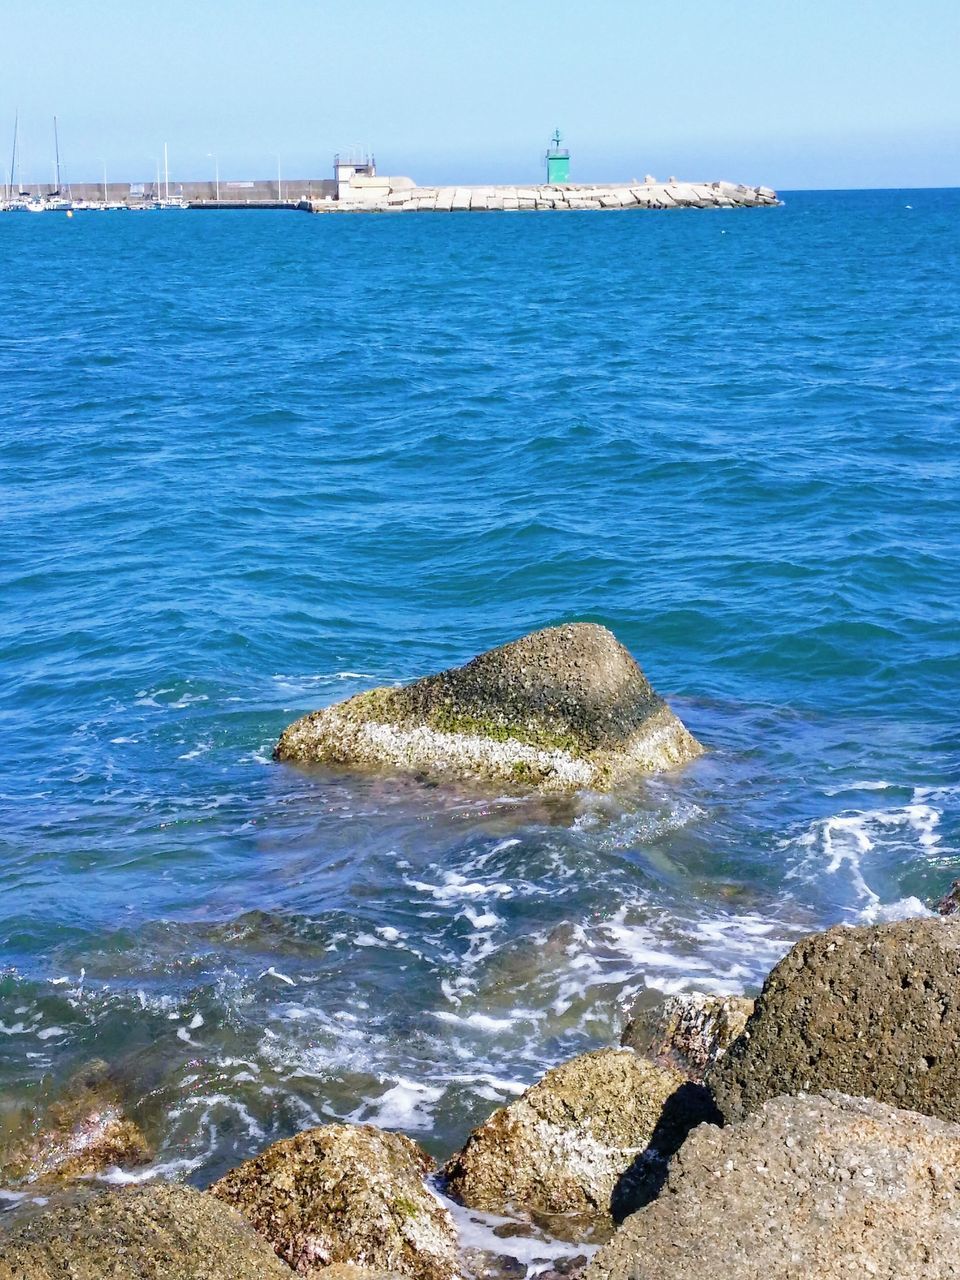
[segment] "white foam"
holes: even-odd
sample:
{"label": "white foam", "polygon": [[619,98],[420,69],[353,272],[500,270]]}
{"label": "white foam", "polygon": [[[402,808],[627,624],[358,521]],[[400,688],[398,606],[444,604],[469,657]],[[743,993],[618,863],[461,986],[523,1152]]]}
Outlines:
{"label": "white foam", "polygon": [[866,924],[883,923],[926,916],[935,916],[936,913],[931,910],[915,896],[910,896],[889,904],[870,903],[859,914],[858,919]]}
{"label": "white foam", "polygon": [[517,1021],[537,1021],[543,1016],[539,1013],[528,1010],[514,1010],[506,1017],[498,1018],[477,1012],[462,1016],[449,1011],[433,1011],[432,1017],[447,1024],[463,1026],[494,1034],[512,1028]]}
{"label": "white foam", "polygon": [[159,1179],[176,1181],[180,1180],[186,1175],[203,1166],[207,1158],[205,1152],[191,1158],[181,1158],[158,1163],[133,1170],[113,1167],[97,1176],[97,1180],[111,1185],[126,1185],[139,1184]]}
{"label": "white foam", "polygon": [[381,1128],[408,1131],[430,1131],[434,1122],[433,1106],[444,1096],[445,1090],[442,1086],[433,1086],[400,1077],[396,1084],[377,1098],[365,1100],[356,1110],[345,1118],[354,1123],[371,1123]]}
{"label": "white foam", "polygon": [[[584,1256],[590,1260],[595,1254],[600,1246],[559,1241],[522,1220],[466,1208],[447,1197],[431,1179],[428,1186],[442,1206],[449,1212],[457,1231],[461,1249],[481,1250],[499,1256],[513,1257],[528,1268],[528,1277],[547,1269],[560,1258]],[[512,1233],[507,1237],[496,1234],[496,1228],[524,1228],[519,1234]]]}
{"label": "white foam", "polygon": [[276,979],[292,987],[297,985],[296,981],[287,975],[277,970],[274,966],[270,966],[269,968],[258,975],[258,981],[268,976]]}
{"label": "white foam", "polygon": [[491,882],[471,881],[461,873],[450,871],[442,872],[442,884],[434,885],[421,881],[405,879],[406,884],[419,892],[428,894],[440,903],[449,903],[462,900],[490,896],[497,898],[509,898],[514,896],[516,890],[514,886],[506,882]]}
{"label": "white foam", "polygon": [[923,798],[923,789],[916,788],[911,803],[894,808],[861,810],[849,809],[828,817],[816,820],[794,840],[782,842],[783,847],[794,845],[803,852],[799,863],[787,872],[787,878],[844,874],[855,894],[865,906],[880,907],[880,895],[868,881],[870,856],[877,852],[919,852],[926,856],[940,858],[955,851],[943,844],[939,828],[942,813]]}
{"label": "white foam", "polygon": [[466,905],[458,915],[467,919],[475,928],[481,930],[494,928],[504,923],[503,918],[488,910],[478,914],[470,907]]}

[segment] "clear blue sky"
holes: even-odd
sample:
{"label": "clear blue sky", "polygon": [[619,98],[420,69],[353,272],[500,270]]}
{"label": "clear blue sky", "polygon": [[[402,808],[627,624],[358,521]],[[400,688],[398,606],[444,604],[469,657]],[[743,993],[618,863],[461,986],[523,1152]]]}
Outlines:
{"label": "clear blue sky", "polygon": [[655,175],[768,183],[781,188],[960,185],[960,0],[349,0],[0,0],[0,164],[7,175],[15,107],[21,109],[24,179],[50,181],[53,147],[51,116],[57,113],[67,179],[98,178],[103,158],[116,179],[150,179],[164,141],[169,142],[173,178],[211,177],[215,152],[224,177],[269,177],[276,172],[278,153],[286,176],[328,176],[333,151],[358,142],[374,147],[381,172],[408,173],[422,182],[535,180],[549,135],[559,125],[573,154],[572,178],[599,180]]}

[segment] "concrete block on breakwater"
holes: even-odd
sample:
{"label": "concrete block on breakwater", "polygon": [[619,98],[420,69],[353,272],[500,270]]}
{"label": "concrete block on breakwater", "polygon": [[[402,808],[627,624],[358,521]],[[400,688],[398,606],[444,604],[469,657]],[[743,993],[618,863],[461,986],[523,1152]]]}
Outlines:
{"label": "concrete block on breakwater", "polygon": [[406,178],[379,178],[375,186],[370,183],[351,185],[349,192],[338,201],[326,199],[304,202],[312,212],[476,212],[592,209],[597,210],[760,207],[780,204],[776,193],[768,187],[753,187],[721,181],[706,183],[675,182],[658,183],[649,179],[642,185],[624,183],[606,184],[576,184],[525,186],[476,186],[416,187]]}

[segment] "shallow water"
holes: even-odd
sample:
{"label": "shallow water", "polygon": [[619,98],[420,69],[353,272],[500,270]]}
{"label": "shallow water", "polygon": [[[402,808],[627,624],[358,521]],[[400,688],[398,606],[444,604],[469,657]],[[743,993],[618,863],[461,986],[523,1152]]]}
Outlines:
{"label": "shallow water", "polygon": [[[752,991],[794,938],[811,929],[920,911],[960,866],[957,589],[960,192],[797,193],[779,210],[600,215],[322,218],[233,214],[1,219],[0,648],[0,1082],[6,1107],[97,1056],[119,1064],[158,1147],[157,1169],[203,1183],[277,1136],[342,1117],[403,1129],[443,1156],[489,1111],[562,1058],[614,1039],[635,996],[684,990]],[[272,742],[295,714],[379,683],[412,679],[541,625],[580,618],[610,625],[711,753],[679,773],[569,804],[273,765]]]}

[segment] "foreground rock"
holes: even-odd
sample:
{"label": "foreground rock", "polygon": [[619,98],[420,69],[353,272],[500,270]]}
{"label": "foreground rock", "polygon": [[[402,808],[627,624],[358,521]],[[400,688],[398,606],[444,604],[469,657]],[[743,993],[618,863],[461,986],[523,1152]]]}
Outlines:
{"label": "foreground rock", "polygon": [[950,1120],[960,1120],[960,922],[926,918],[859,928],[839,927],[802,939],[770,974],[744,1033],[709,1074],[708,1081],[724,1118],[735,1121],[776,1095],[835,1089]]}
{"label": "foreground rock", "polygon": [[657,1200],[631,1217],[587,1267],[587,1280],[773,1280],[849,1280],[852,1276],[881,1280],[945,1280],[960,1274],[960,1127],[870,1101],[831,1093],[824,1097],[776,1098],[742,1123],[722,1130],[709,1124],[693,1132],[671,1165],[666,1189]]}
{"label": "foreground rock", "polygon": [[367,1126],[332,1125],[317,1128],[275,1144],[229,1173],[210,1189],[212,1195],[236,1208],[300,1276],[315,1276],[332,1264],[346,1264],[379,1272],[392,1272],[419,1280],[451,1280],[458,1274],[457,1235],[449,1215],[422,1182],[434,1163],[411,1139]]}
{"label": "foreground rock", "polygon": [[702,1082],[709,1068],[713,1066],[743,1031],[754,1007],[754,1001],[738,996],[718,996],[690,993],[668,997],[654,1008],[636,1010],[622,1033],[621,1043],[660,1065],[675,1068],[694,1081]]}
{"label": "foreground rock", "polygon": [[654,691],[629,653],[607,629],[593,624],[578,623],[545,629],[478,656],[464,667],[451,669],[401,688],[377,688],[301,718],[284,731],[273,755],[280,760],[379,768],[389,767],[459,778],[476,777],[558,791],[589,787],[604,789],[626,776],[671,768],[698,756],[703,749]]}
{"label": "foreground rock", "polygon": [[79,1194],[52,1204],[0,1237],[0,1280],[133,1280],[290,1280],[291,1272],[240,1215],[212,1197],[186,1187],[168,1184],[153,1184],[143,1187]]}
{"label": "foreground rock", "polygon": [[30,1182],[74,1179],[101,1172],[113,1166],[131,1167],[145,1163],[151,1156],[150,1146],[138,1126],[125,1114],[122,1092],[104,1062],[96,1060],[67,1084],[62,1096],[45,1108],[24,1113],[0,1156],[0,1173],[5,1180]]}
{"label": "foreground rock", "polygon": [[642,1203],[659,1181],[658,1158],[673,1154],[692,1125],[715,1115],[705,1091],[688,1082],[680,1072],[656,1066],[628,1050],[606,1049],[582,1055],[551,1070],[516,1101],[497,1111],[471,1135],[461,1152],[446,1166],[447,1191],[470,1208],[499,1212],[526,1210],[539,1215],[567,1215],[604,1220],[621,1217]]}

